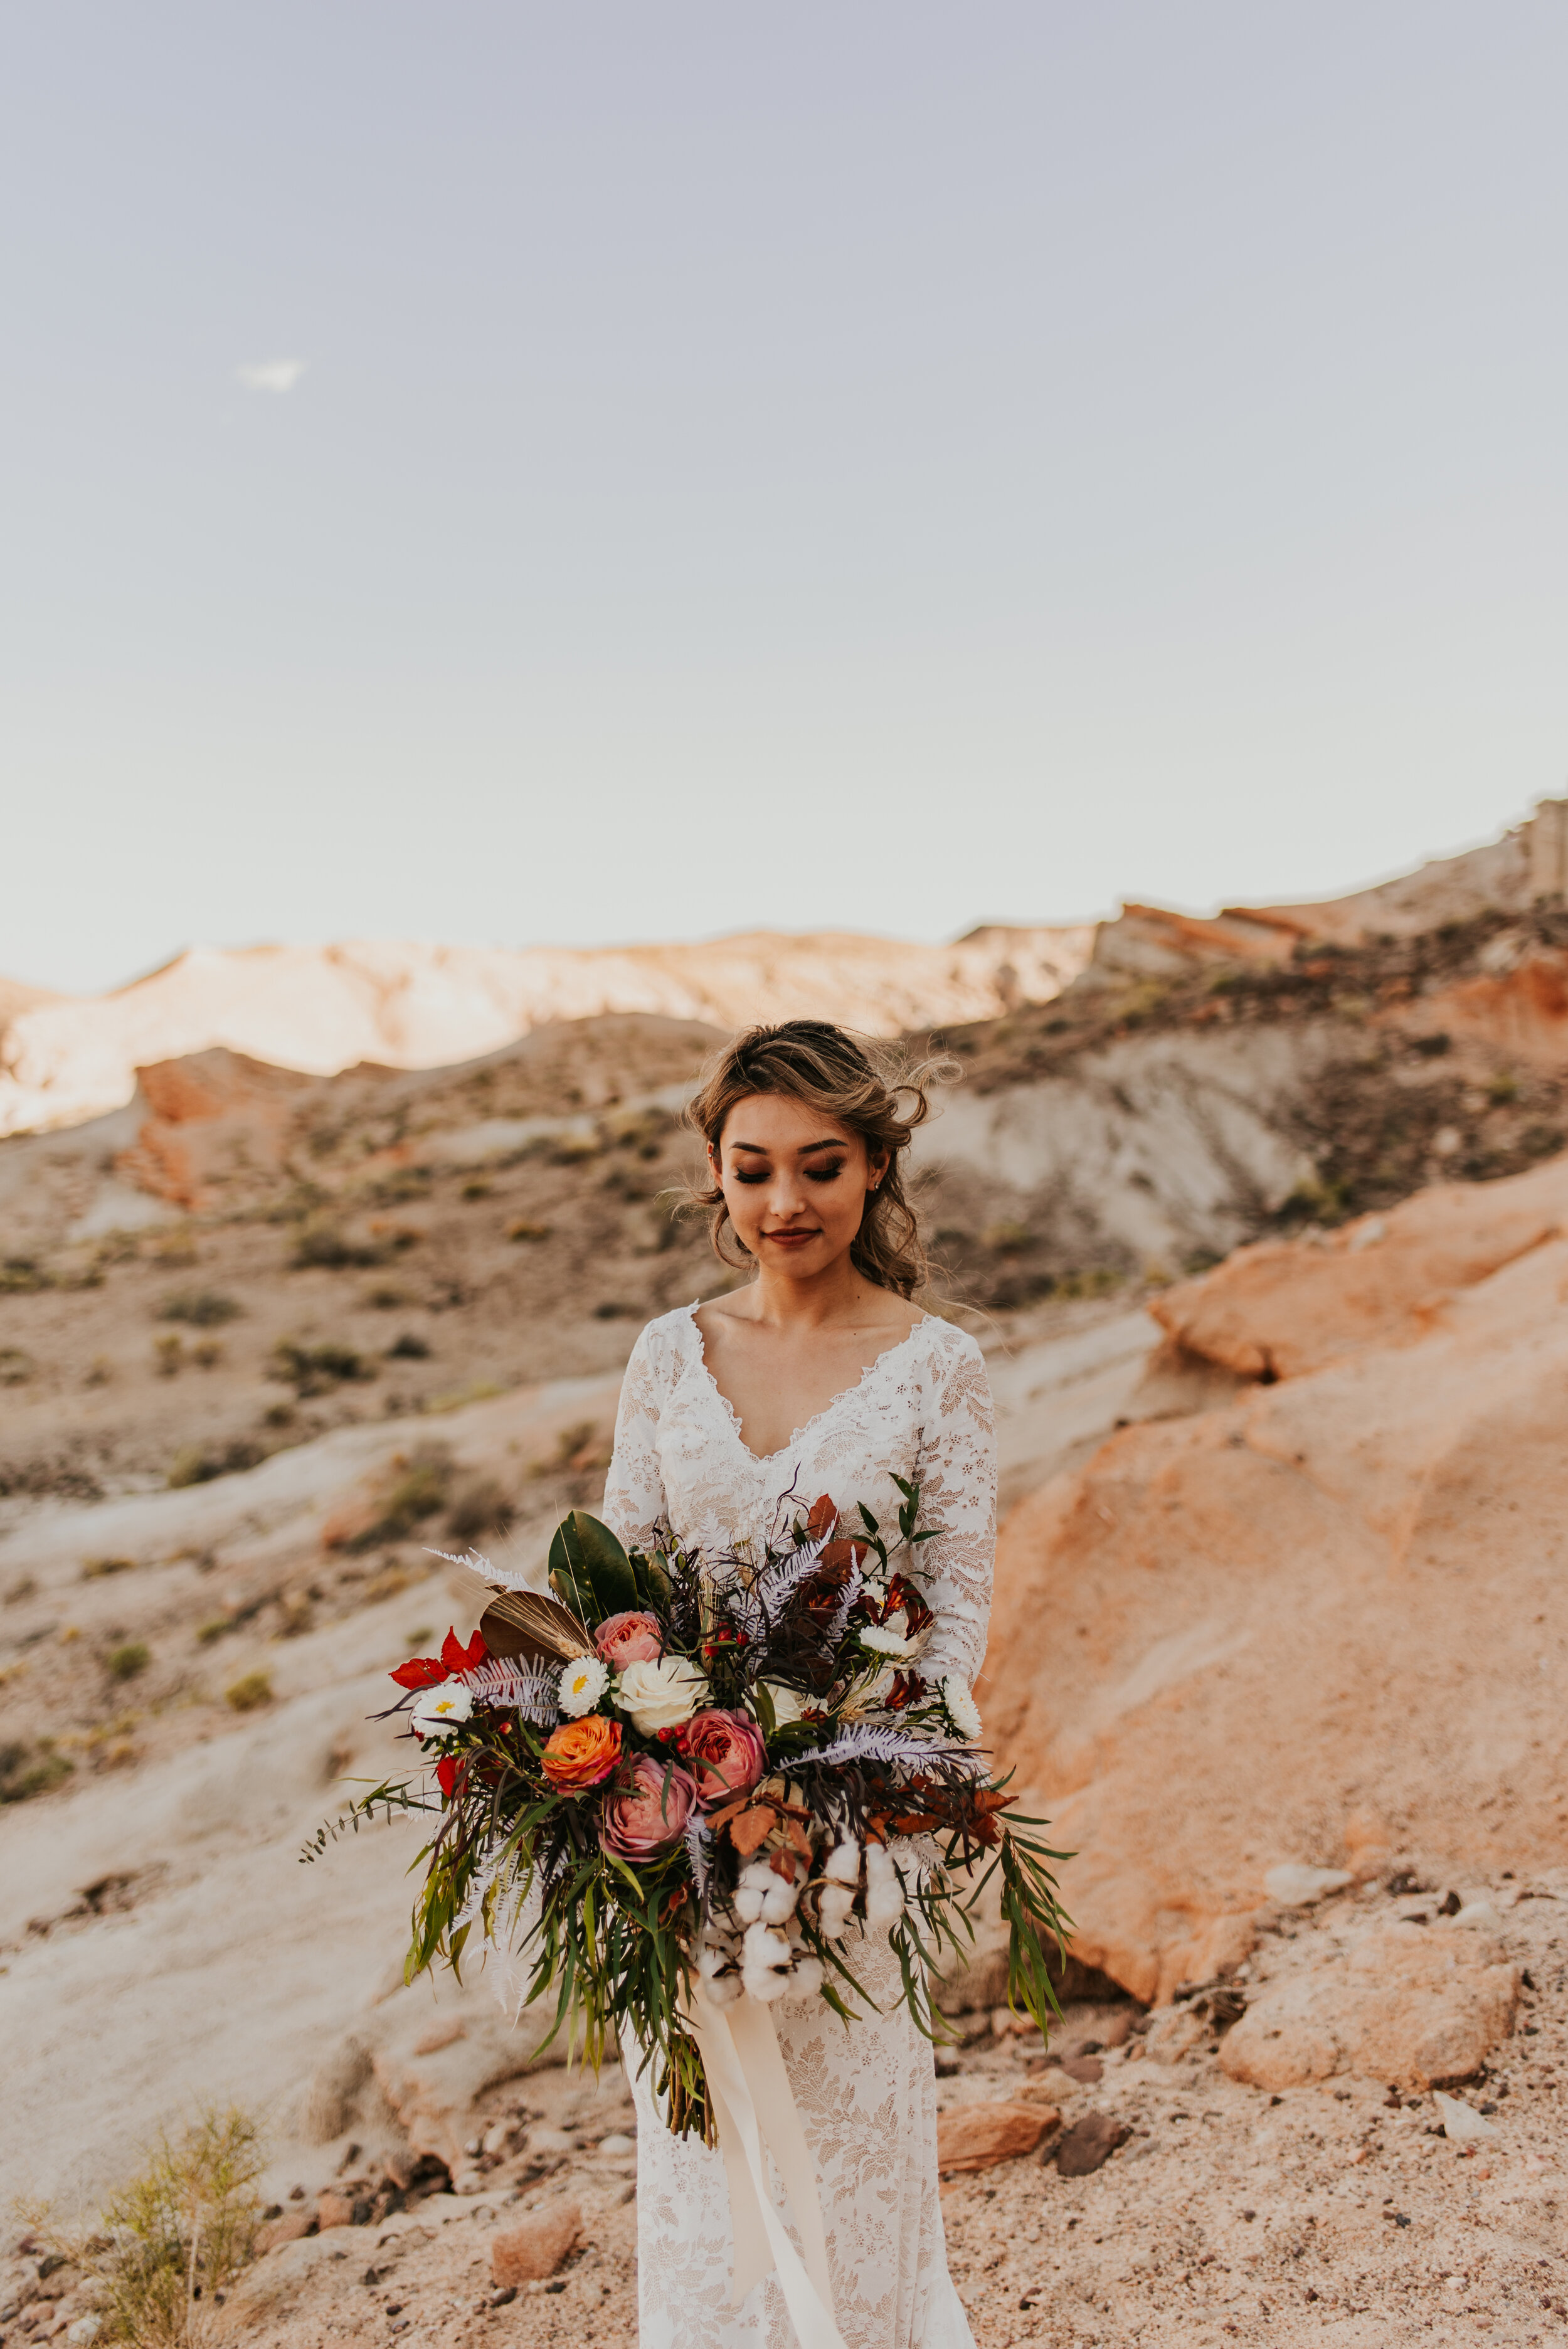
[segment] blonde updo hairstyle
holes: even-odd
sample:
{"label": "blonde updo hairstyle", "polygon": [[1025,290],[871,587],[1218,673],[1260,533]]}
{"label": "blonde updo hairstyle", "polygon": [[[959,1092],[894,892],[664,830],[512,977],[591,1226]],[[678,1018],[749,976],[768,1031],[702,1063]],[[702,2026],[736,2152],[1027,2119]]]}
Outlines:
{"label": "blonde updo hairstyle", "polygon": [[[915,1128],[929,1117],[931,1086],[957,1077],[957,1064],[941,1061],[903,1063],[892,1053],[829,1022],[801,1019],[774,1025],[757,1025],[740,1033],[709,1062],[685,1112],[686,1122],[717,1154],[727,1118],[739,1102],[756,1096],[785,1097],[803,1102],[861,1138],[872,1161],[887,1161],[877,1187],[867,1194],[862,1222],[849,1252],[854,1267],[872,1282],[908,1300],[925,1286],[928,1268],[917,1218],[905,1193],[903,1159]],[[710,1235],[716,1254],[731,1268],[746,1268],[755,1261],[732,1227],[723,1192],[717,1184],[693,1193],[696,1203],[711,1211]]]}

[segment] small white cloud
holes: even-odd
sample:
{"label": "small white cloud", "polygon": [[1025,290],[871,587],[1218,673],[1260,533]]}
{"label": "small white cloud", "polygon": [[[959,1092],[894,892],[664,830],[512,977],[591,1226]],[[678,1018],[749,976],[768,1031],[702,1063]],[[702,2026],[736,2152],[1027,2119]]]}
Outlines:
{"label": "small white cloud", "polygon": [[236,368],[237,378],[246,388],[280,394],[291,392],[304,372],[308,363],[304,359],[286,358],[255,363],[242,364]]}

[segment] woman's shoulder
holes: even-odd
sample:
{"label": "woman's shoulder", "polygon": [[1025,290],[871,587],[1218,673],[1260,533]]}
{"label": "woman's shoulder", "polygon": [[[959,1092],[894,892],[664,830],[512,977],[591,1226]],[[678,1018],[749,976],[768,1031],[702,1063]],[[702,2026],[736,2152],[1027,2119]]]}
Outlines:
{"label": "woman's shoulder", "polygon": [[634,1345],[628,1365],[628,1376],[634,1369],[651,1372],[662,1383],[671,1379],[697,1348],[694,1305],[675,1309],[655,1318],[644,1326]]}
{"label": "woman's shoulder", "polygon": [[981,1350],[974,1337],[955,1323],[929,1309],[923,1320],[917,1323],[912,1336],[923,1342],[927,1352],[933,1360],[945,1366],[965,1365],[982,1367],[984,1359]]}
{"label": "woman's shoulder", "polygon": [[912,1335],[912,1341],[922,1349],[922,1361],[932,1389],[945,1407],[955,1407],[962,1402],[987,1412],[990,1408],[990,1387],[982,1350],[974,1337],[955,1323],[930,1312]]}

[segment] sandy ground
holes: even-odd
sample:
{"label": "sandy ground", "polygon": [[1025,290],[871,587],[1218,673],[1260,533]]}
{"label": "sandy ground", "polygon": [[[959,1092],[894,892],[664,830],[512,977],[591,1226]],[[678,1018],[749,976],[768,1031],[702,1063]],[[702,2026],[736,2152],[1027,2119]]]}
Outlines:
{"label": "sandy ground", "polygon": [[[1036,2035],[996,2037],[985,2018],[967,2018],[972,2044],[943,2060],[940,2105],[1049,2100],[1068,2125],[1094,2110],[1129,2132],[1098,2173],[1073,2180],[1057,2175],[1053,2148],[944,2185],[951,2266],[980,2349],[1120,2349],[1130,2343],[1226,2349],[1232,2342],[1367,2349],[1472,2336],[1523,2345],[1568,2336],[1568,1870],[1552,1878],[1494,1885],[1510,1953],[1530,1976],[1515,2035],[1460,2095],[1494,2125],[1496,2138],[1474,2149],[1449,2141],[1431,2096],[1393,2095],[1382,2082],[1351,2077],[1274,2096],[1228,2080],[1216,2060],[1216,2043],[1188,2011],[1070,2007],[1047,2055]],[[341,2228],[276,2249],[251,2270],[226,2312],[225,2335],[255,2349],[335,2349],[382,2341],[412,2349],[541,2349],[636,2340],[634,2118],[621,2077],[552,2070],[492,2093],[475,2119],[475,2133],[509,2123],[511,2143],[466,2198],[440,2192],[377,2227]],[[1367,1923],[1423,1911],[1442,1932],[1437,1885],[1426,1899],[1373,1886],[1316,1914],[1268,1910],[1250,1980],[1259,1984],[1315,1962]],[[490,2280],[490,2239],[522,2213],[561,2201],[582,2209],[581,2244],[551,2282],[498,2293]],[[86,2302],[72,2294],[0,2319],[0,2344],[44,2337]],[[1055,2059],[1128,2028],[1125,2044],[1103,2049],[1099,2081],[1070,2080]],[[7,2309],[36,2281],[36,2262],[14,2256],[4,2271]],[[301,2168],[301,2203],[334,2181]]]}

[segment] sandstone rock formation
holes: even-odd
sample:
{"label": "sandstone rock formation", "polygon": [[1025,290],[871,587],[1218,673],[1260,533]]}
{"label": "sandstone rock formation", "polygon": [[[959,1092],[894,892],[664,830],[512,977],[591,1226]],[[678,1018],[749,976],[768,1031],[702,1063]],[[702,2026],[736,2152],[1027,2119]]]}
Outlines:
{"label": "sandstone rock formation", "polygon": [[694,945],[604,950],[461,948],[391,941],[352,942],[322,947],[264,947],[243,950],[193,949],[135,984],[99,999],[27,1000],[26,988],[0,1000],[0,1134],[68,1125],[106,1112],[130,1098],[136,1068],[222,1047],[281,1068],[325,1074],[364,1061],[407,1069],[448,1065],[493,1051],[544,1024],[633,1012],[706,1022],[727,1031],[751,1019],[816,1014],[887,1035],[934,1023],[992,1018],[1020,999],[1047,1000],[1086,965],[1094,939],[1092,924],[1066,928],[985,929],[948,947],[929,947],[841,933],[785,936],[764,933]]}
{"label": "sandstone rock formation", "polygon": [[1367,1931],[1327,1966],[1290,1978],[1253,2002],[1221,2046],[1221,2065],[1232,2077],[1274,2092],[1352,2072],[1403,2087],[1423,2089],[1470,2079],[1511,2029],[1520,1992],[1520,1973],[1499,1942],[1487,1934],[1398,1922]]}
{"label": "sandstone rock formation", "polygon": [[1563,1850],[1568,1723],[1558,1697],[1564,1658],[1560,1588],[1568,1494],[1568,1161],[1527,1176],[1418,1198],[1334,1237],[1262,1247],[1159,1302],[1183,1349],[1255,1376],[1233,1402],[1181,1418],[1130,1425],[1016,1509],[1000,1542],[993,1639],[980,1698],[1000,1756],[1053,1816],[1056,1840],[1080,1852],[1063,1873],[1077,1954],[1146,2001],[1242,1965],[1251,1947],[1270,1868],[1291,1860],[1370,1873],[1399,1853],[1434,1853],[1449,1866],[1544,1863]]}

